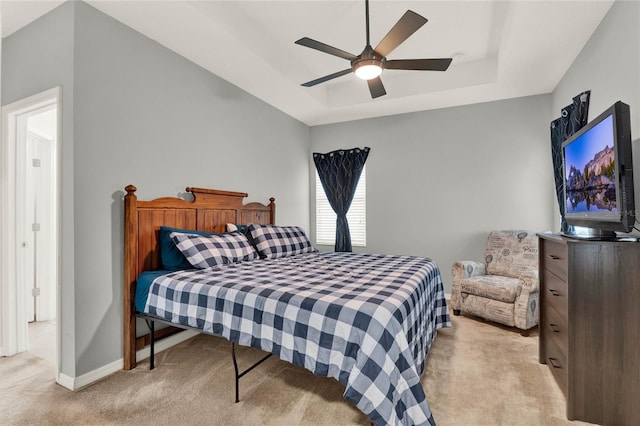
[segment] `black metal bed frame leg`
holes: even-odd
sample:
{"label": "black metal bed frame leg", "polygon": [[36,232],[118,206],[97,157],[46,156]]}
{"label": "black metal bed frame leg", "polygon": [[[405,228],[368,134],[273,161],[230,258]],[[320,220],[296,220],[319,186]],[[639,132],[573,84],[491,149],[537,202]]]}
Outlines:
{"label": "black metal bed frame leg", "polygon": [[154,370],[154,355],[155,335],[154,328],[155,322],[151,320],[145,318],[145,321],[150,331],[150,370]]}
{"label": "black metal bed frame leg", "polygon": [[238,368],[235,351],[235,343],[232,343],[232,357],[235,373],[235,403],[239,403],[239,373]]}
{"label": "black metal bed frame leg", "polygon": [[272,356],[271,352],[265,356],[244,371],[240,373],[239,372],[235,351],[235,343],[232,342],[232,358],[234,366],[235,374],[235,402],[238,403],[239,401],[239,379],[245,375]]}

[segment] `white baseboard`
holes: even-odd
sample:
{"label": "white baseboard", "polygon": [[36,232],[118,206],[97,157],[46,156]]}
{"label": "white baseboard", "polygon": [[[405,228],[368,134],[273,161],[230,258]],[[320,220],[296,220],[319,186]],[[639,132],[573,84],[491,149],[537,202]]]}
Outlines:
{"label": "white baseboard", "polygon": [[[116,372],[123,369],[125,361],[121,358],[118,360],[77,377],[73,378],[62,373],[58,374],[57,383],[70,390],[74,391],[91,384]],[[168,337],[161,340],[155,344],[155,353],[161,352],[190,338],[200,334],[193,330],[185,330],[181,332]],[[146,347],[136,352],[136,360],[139,361],[149,358],[150,354],[150,347]]]}
{"label": "white baseboard", "polygon": [[[169,348],[193,337],[199,334],[199,332],[192,330],[185,330],[181,332],[162,339],[155,344],[155,352],[157,353],[165,350]],[[148,346],[136,352],[136,360],[139,361],[149,358],[150,354],[150,349]],[[122,369],[124,364],[123,359],[120,359],[121,365],[120,369]]]}
{"label": "white baseboard", "polygon": [[60,385],[70,390],[74,390],[74,380],[73,378],[62,373],[59,373],[56,382]]}
{"label": "white baseboard", "polygon": [[122,358],[109,364],[101,367],[83,375],[74,378],[63,373],[59,373],[56,382],[67,389],[74,391],[93,383],[101,379],[122,369],[123,367],[123,360]]}

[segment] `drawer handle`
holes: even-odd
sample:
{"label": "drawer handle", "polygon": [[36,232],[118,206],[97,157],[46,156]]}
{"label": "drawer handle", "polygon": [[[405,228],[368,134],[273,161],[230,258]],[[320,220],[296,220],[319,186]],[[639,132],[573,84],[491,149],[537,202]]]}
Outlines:
{"label": "drawer handle", "polygon": [[551,365],[555,368],[561,369],[562,367],[561,365],[556,358],[550,357],[548,359]]}
{"label": "drawer handle", "polygon": [[555,333],[557,333],[561,331],[558,329],[556,324],[550,323],[548,324],[550,329]]}
{"label": "drawer handle", "polygon": [[555,260],[559,260],[562,258],[556,255],[552,255],[550,254],[548,255],[551,259]]}
{"label": "drawer handle", "polygon": [[553,289],[548,289],[549,292],[554,296],[559,296],[561,295],[557,290]]}

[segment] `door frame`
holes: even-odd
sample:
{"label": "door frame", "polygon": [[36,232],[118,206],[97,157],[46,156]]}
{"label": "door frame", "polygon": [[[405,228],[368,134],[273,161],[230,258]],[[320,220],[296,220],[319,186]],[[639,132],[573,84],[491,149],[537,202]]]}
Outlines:
{"label": "door frame", "polygon": [[56,213],[56,225],[54,231],[54,237],[56,241],[56,337],[56,355],[55,370],[57,379],[60,372],[61,356],[61,329],[60,324],[61,302],[61,152],[61,87],[57,87],[12,103],[2,107],[2,136],[0,170],[1,177],[0,198],[0,280],[0,355],[8,356],[28,349],[28,320],[26,312],[26,292],[23,286],[17,286],[17,269],[21,258],[18,248],[18,236],[16,230],[18,204],[22,195],[17,187],[17,153],[18,121],[45,108],[56,107],[56,137],[54,150],[55,156],[53,163],[55,184],[54,209]]}

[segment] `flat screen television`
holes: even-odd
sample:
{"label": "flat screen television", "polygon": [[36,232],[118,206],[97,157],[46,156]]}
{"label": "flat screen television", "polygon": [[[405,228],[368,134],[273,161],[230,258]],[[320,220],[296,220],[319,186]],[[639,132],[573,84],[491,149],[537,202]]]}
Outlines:
{"label": "flat screen television", "polygon": [[616,238],[616,232],[631,232],[635,222],[634,187],[633,176],[630,107],[619,100],[563,143],[565,190],[565,216],[568,225],[590,228],[586,231],[571,234],[596,239]]}

